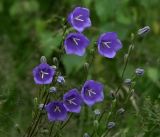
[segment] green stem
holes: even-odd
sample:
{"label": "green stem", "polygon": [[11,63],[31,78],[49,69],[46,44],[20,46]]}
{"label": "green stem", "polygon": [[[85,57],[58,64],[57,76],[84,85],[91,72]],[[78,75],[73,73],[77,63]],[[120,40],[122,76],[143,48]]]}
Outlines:
{"label": "green stem", "polygon": [[60,127],[55,134],[54,137],[57,137],[57,134],[59,134],[59,131],[62,131],[64,127],[68,124],[73,115],[73,113],[71,113],[69,117],[65,123],[63,125],[63,122],[60,126]]}
{"label": "green stem", "polygon": [[[29,133],[27,137],[32,137],[32,136],[34,133],[37,127],[42,116],[42,113],[40,111],[39,114],[38,118],[35,123],[35,124],[32,129],[30,135]],[[50,92],[48,92],[45,99],[43,107],[41,111],[45,110],[44,109],[45,104],[46,105],[48,99],[49,93]],[[46,92],[47,92],[47,91],[46,90]]]}
{"label": "green stem", "polygon": [[51,137],[54,125],[56,124],[54,123],[56,122],[52,123],[49,133],[49,137]]}
{"label": "green stem", "polygon": [[[131,44],[128,50],[127,55],[124,66],[121,76],[122,81],[123,80],[126,69],[128,64],[129,58],[133,49],[133,44]],[[121,82],[115,93],[115,95],[117,95],[121,87]]]}

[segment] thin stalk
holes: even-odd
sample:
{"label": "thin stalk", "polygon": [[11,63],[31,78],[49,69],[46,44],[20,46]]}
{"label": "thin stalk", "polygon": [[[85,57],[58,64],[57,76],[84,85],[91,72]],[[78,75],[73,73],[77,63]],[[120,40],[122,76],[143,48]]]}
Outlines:
{"label": "thin stalk", "polygon": [[[37,120],[36,121],[35,125],[33,127],[33,131],[32,129],[30,135],[29,133],[27,137],[32,137],[32,135],[33,135],[35,130],[37,127],[42,116],[42,113],[40,112]],[[44,108],[44,107],[47,102],[49,94],[49,91],[46,96],[42,110],[43,112]]]}
{"label": "thin stalk", "polygon": [[49,137],[51,137],[52,133],[55,123],[56,122],[52,123],[49,133]]}
{"label": "thin stalk", "polygon": [[60,130],[61,132],[63,128],[68,124],[70,120],[73,115],[73,113],[71,113],[69,117],[65,123],[63,125],[63,122],[60,126],[60,127],[54,135],[53,137],[56,137]]}

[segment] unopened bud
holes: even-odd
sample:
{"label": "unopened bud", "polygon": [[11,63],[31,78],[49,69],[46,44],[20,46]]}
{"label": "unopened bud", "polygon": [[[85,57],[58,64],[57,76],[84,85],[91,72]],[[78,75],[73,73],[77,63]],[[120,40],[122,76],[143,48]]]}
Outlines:
{"label": "unopened bud", "polygon": [[135,71],[136,75],[139,76],[143,76],[144,72],[144,69],[140,68],[137,68]]}
{"label": "unopened bud", "polygon": [[99,124],[98,120],[94,120],[94,125],[96,128],[100,125]]}
{"label": "unopened bud", "polygon": [[63,76],[58,76],[57,81],[58,83],[63,84],[65,83],[65,80]]}
{"label": "unopened bud", "polygon": [[101,113],[99,109],[95,109],[94,112],[95,115],[100,115]]}
{"label": "unopened bud", "polygon": [[41,111],[44,107],[44,104],[39,104],[39,108]]}
{"label": "unopened bud", "polygon": [[53,57],[53,64],[56,66],[58,66],[58,59],[55,57]]}
{"label": "unopened bud", "polygon": [[149,31],[150,33],[150,27],[148,26],[146,26],[138,30],[138,35],[143,36],[147,34]]}
{"label": "unopened bud", "polygon": [[131,86],[132,80],[130,79],[125,79],[124,82],[125,85],[130,86]]}
{"label": "unopened bud", "polygon": [[114,128],[116,124],[114,123],[116,122],[109,122],[107,126],[108,126],[108,129],[110,129]]}
{"label": "unopened bud", "polygon": [[38,102],[38,98],[36,96],[34,99],[34,105],[36,106]]}
{"label": "unopened bud", "polygon": [[42,63],[47,63],[47,60],[45,56],[41,56],[40,61]]}
{"label": "unopened bud", "polygon": [[54,86],[50,88],[49,91],[51,93],[53,93],[57,91],[56,86],[55,88]]}
{"label": "unopened bud", "polygon": [[117,113],[121,115],[122,114],[125,112],[124,108],[121,108],[117,110]]}
{"label": "unopened bud", "polygon": [[85,64],[84,62],[84,69],[87,73],[88,72],[89,66],[90,65],[86,62]]}
{"label": "unopened bud", "polygon": [[90,137],[88,133],[84,133],[83,137]]}

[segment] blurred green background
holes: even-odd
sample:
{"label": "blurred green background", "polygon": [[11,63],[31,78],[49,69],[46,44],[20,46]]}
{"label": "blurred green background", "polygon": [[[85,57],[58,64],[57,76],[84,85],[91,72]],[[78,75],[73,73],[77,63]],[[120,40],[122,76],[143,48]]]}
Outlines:
{"label": "blurred green background", "polygon": [[[37,87],[34,83],[32,75],[32,70],[39,62],[39,58],[44,54],[47,58],[49,63],[52,64],[52,58],[58,55],[58,47],[62,39],[63,18],[67,17],[68,13],[72,11],[77,6],[81,6],[89,8],[91,13],[92,27],[84,31],[85,35],[93,42],[88,50],[93,47],[93,44],[101,33],[109,31],[113,31],[117,32],[119,37],[123,43],[123,49],[120,50],[115,59],[107,59],[96,54],[93,65],[89,73],[90,78],[101,81],[105,84],[105,90],[106,100],[110,101],[108,96],[110,90],[115,90],[119,84],[121,71],[122,71],[124,59],[124,55],[127,51],[131,40],[131,32],[136,34],[138,29],[147,25],[151,27],[151,32],[144,38],[139,38],[135,43],[135,47],[132,55],[131,56],[127,70],[124,77],[129,79],[137,67],[141,67],[145,69],[145,73],[143,77],[138,80],[135,90],[137,96],[136,101],[138,109],[131,103],[128,104],[129,113],[128,111],[117,127],[113,132],[111,136],[124,137],[160,137],[160,53],[160,0],[74,0],[0,0],[0,137],[15,137],[22,136],[23,133],[29,125],[32,117],[33,99],[37,93]],[[83,75],[82,73],[83,65],[86,61],[86,56],[80,57],[69,55],[64,55],[60,61],[62,74],[65,75],[71,87],[75,85],[79,85],[83,83]],[[74,119],[70,129],[66,129],[64,137],[75,137],[75,132],[79,131],[77,136],[81,136],[85,132],[91,132],[93,123],[88,120],[81,118],[84,129],[78,129],[74,128]],[[138,116],[133,115],[137,111],[140,111]],[[73,118],[75,119],[80,116],[76,116]],[[95,106],[97,109],[99,106]]]}

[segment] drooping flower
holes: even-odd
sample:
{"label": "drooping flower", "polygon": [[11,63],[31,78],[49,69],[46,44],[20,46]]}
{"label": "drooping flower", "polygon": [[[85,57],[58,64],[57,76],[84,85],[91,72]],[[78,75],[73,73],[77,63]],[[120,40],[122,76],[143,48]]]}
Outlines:
{"label": "drooping flower", "polygon": [[80,95],[81,94],[79,94],[77,89],[73,89],[64,94],[63,98],[65,109],[66,107],[67,111],[72,112],[79,113],[81,109],[82,99]]}
{"label": "drooping flower", "polygon": [[67,112],[63,104],[63,102],[53,101],[55,102],[51,102],[45,106],[45,108],[47,112],[49,121],[65,121],[67,118]]}
{"label": "drooping flower", "polygon": [[88,46],[90,42],[89,42],[88,38],[81,33],[72,33],[68,34],[65,40],[64,44],[65,50],[67,54],[74,54],[79,56],[83,56],[85,52],[86,47]]}
{"label": "drooping flower", "polygon": [[34,68],[33,71],[34,80],[36,84],[50,84],[52,82],[53,78],[53,77],[55,74],[55,69],[50,66],[46,63],[41,63],[41,64]]}
{"label": "drooping flower", "polygon": [[91,106],[97,102],[99,102],[103,101],[104,97],[103,90],[103,85],[100,83],[93,80],[88,80],[88,82],[87,80],[82,88],[81,95],[83,99],[83,100],[87,105]]}
{"label": "drooping flower", "polygon": [[81,32],[86,28],[91,26],[91,21],[89,15],[90,17],[90,13],[88,9],[86,8],[81,7],[77,7],[73,10],[74,11],[70,13],[68,17],[68,21],[71,26],[78,31]]}
{"label": "drooping flower", "polygon": [[103,34],[99,37],[98,42],[98,50],[99,54],[105,57],[110,58],[114,58],[116,54],[116,52],[122,48],[122,46],[121,42],[118,38],[117,34],[114,32],[108,32]]}
{"label": "drooping flower", "polygon": [[58,76],[57,81],[57,82],[62,84],[65,83],[65,80],[63,76]]}

